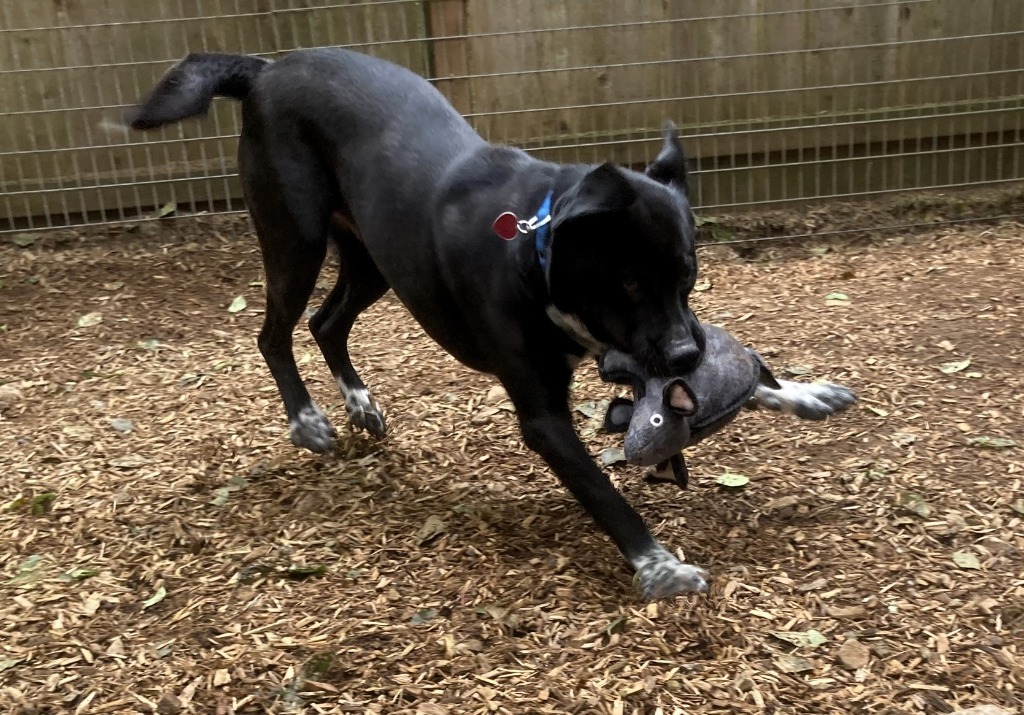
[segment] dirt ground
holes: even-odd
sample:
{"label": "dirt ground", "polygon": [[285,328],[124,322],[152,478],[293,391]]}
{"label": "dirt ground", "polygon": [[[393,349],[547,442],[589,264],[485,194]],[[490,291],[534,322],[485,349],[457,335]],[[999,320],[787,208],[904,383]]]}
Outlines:
{"label": "dirt ground", "polygon": [[[713,573],[711,595],[650,604],[639,602],[623,560],[519,438],[513,415],[486,377],[473,374],[438,351],[394,300],[381,300],[356,327],[354,358],[391,421],[383,444],[349,432],[331,377],[305,329],[297,332],[296,352],[316,398],[333,415],[342,437],[339,455],[318,457],[292,448],[275,388],[255,345],[262,307],[260,259],[245,219],[202,219],[40,238],[26,247],[4,240],[0,250],[0,708],[7,713],[619,713],[944,713],[986,703],[1017,713],[1024,686],[1024,376],[1024,226],[1010,222],[952,227],[925,235],[703,249],[697,313],[757,346],[782,376],[845,382],[862,397],[857,409],[823,424],[752,412],[690,453],[691,488],[646,484],[639,468],[615,465],[609,471],[662,540]],[[587,403],[617,394],[588,367],[578,377],[579,425],[595,455],[619,441],[600,432]],[[728,471],[750,477],[746,487],[725,491],[714,479]],[[228,311],[238,295],[247,307]]]}

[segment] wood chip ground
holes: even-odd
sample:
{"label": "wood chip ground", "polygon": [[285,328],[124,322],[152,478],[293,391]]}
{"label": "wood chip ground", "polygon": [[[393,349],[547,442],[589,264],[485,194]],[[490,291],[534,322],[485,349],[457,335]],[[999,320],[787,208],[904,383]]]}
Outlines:
{"label": "wood chip ground", "polygon": [[[745,413],[728,430],[691,451],[691,490],[644,483],[640,469],[615,465],[610,473],[662,540],[714,574],[711,595],[650,604],[639,602],[621,558],[519,438],[513,414],[491,380],[462,368],[427,340],[400,305],[388,297],[364,314],[353,339],[356,363],[390,419],[390,436],[380,444],[348,431],[337,390],[307,331],[296,331],[296,354],[312,391],[340,428],[339,454],[319,457],[291,447],[276,390],[255,345],[263,304],[259,254],[244,219],[205,219],[103,231],[50,233],[23,247],[4,241],[0,253],[0,709],[4,713],[608,713],[944,713],[985,704],[1018,714],[1024,681],[1024,245],[1017,222],[949,228],[924,235],[703,250],[697,313],[758,347],[782,376],[840,381],[858,390],[862,402],[850,414],[819,424],[766,413]],[[572,400],[580,404],[614,396],[591,366],[580,370]],[[578,424],[595,456],[619,441],[597,431],[601,414],[582,408]],[[728,470],[751,478],[745,489],[722,491],[713,480]],[[316,293],[322,298],[334,277],[328,269]],[[238,295],[247,307],[227,311]]]}

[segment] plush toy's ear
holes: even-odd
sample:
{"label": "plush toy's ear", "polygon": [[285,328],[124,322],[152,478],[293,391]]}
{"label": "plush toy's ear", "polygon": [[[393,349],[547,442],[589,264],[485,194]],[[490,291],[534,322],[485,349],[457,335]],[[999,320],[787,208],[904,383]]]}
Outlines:
{"label": "plush toy's ear", "polygon": [[637,197],[636,191],[621,170],[611,163],[604,163],[586,174],[575,187],[569,190],[557,204],[553,213],[552,226],[556,228],[561,224],[585,216],[622,210],[633,204]]}
{"label": "plush toy's ear", "polygon": [[668,407],[677,413],[687,417],[695,415],[698,409],[696,397],[691,390],[682,379],[674,378],[666,383],[663,392],[663,403]]}
{"label": "plush toy's ear", "polygon": [[634,413],[634,401],[627,398],[617,397],[612,400],[607,409],[604,420],[603,429],[609,433],[625,433],[628,429]]}
{"label": "plush toy's ear", "polygon": [[656,158],[646,169],[646,175],[656,181],[671,186],[688,198],[689,194],[688,172],[686,165],[686,158],[680,141],[678,132],[673,122],[667,121],[663,128],[663,148]]}

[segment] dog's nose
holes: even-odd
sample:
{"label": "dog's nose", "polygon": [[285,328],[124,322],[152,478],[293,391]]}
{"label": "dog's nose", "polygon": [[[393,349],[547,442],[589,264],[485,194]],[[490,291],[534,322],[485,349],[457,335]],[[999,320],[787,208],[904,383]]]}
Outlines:
{"label": "dog's nose", "polygon": [[675,340],[666,346],[665,355],[670,375],[684,375],[695,369],[701,360],[702,351],[694,339]]}

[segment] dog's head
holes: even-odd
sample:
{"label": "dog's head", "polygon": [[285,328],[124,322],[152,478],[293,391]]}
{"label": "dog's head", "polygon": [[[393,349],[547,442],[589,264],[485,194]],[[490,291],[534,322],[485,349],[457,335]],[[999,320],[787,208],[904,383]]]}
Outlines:
{"label": "dog's head", "polygon": [[577,184],[559,198],[553,209],[551,246],[548,265],[548,280],[553,308],[566,320],[597,343],[631,354],[650,375],[666,376],[686,373],[697,365],[704,350],[704,335],[687,302],[697,277],[693,217],[689,201],[686,161],[674,124],[665,127],[663,149],[643,174],[621,169],[606,163],[588,172]]}

